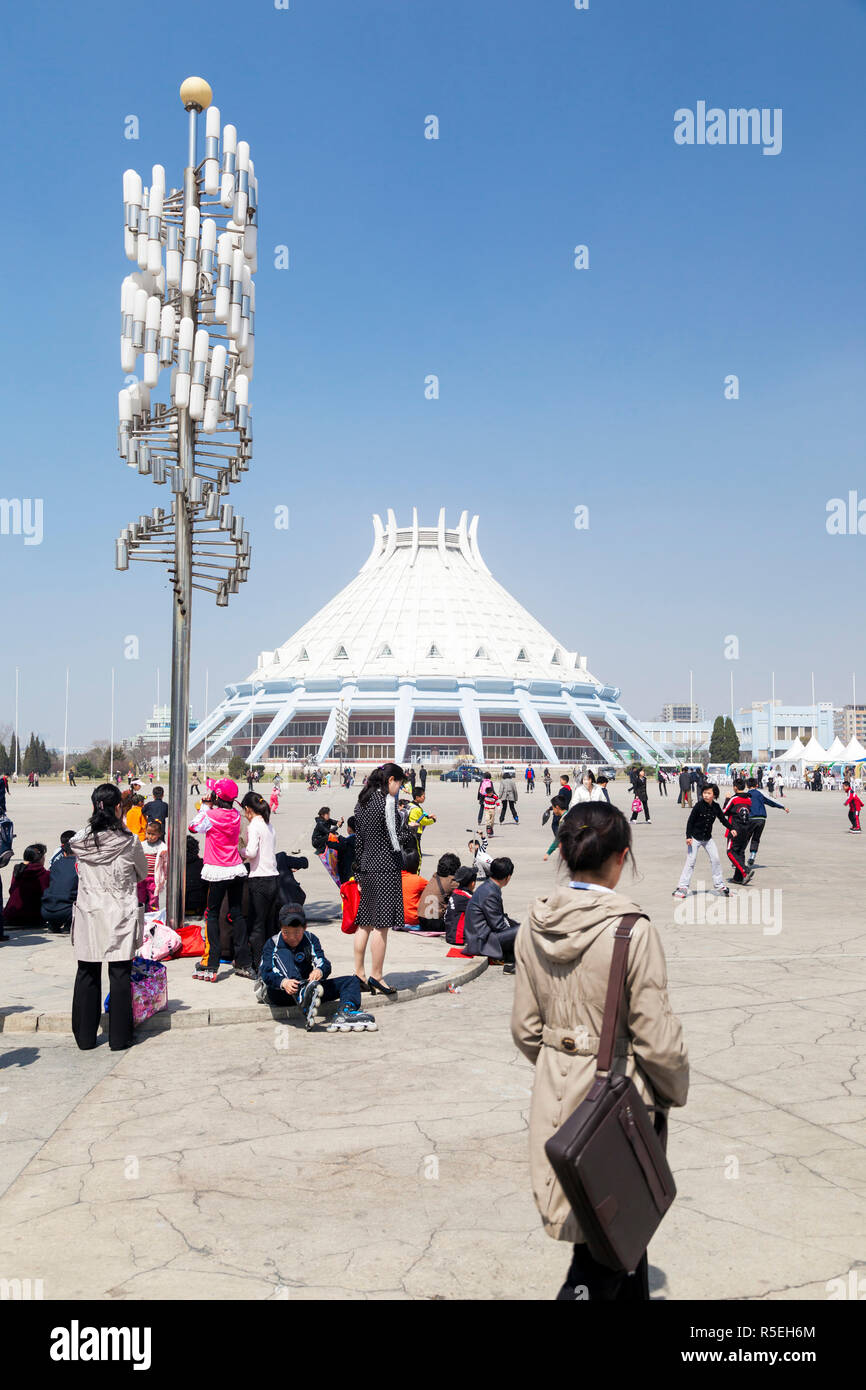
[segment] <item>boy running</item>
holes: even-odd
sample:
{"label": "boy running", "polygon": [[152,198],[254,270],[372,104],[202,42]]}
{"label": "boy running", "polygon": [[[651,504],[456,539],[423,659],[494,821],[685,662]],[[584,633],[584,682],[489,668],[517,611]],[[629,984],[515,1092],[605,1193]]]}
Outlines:
{"label": "boy running", "polygon": [[790,814],[790,809],[773,800],[760,789],[757,778],[753,776],[747,779],[747,785],[752,807],[752,815],[750,824],[751,832],[747,863],[748,867],[754,866],[762,833],[766,824],[766,806],[785,810],[786,814]]}
{"label": "boy running", "polygon": [[860,820],[860,812],[864,803],[854,790],[850,782],[846,780],[843,784],[843,790],[846,794],[845,805],[848,809],[848,816],[850,824],[849,833],[861,833]]}
{"label": "boy running", "polygon": [[745,780],[739,778],[734,781],[732,795],[727,801],[722,809],[724,815],[729,817],[729,827],[726,833],[727,839],[727,856],[734,867],[734,875],[730,881],[736,884],[748,883],[754,875],[754,869],[747,868],[745,862],[745,851],[751,834],[752,804]]}
{"label": "boy running", "polygon": [[714,890],[717,895],[730,896],[730,891],[723,881],[722,868],[717,848],[712,838],[714,823],[717,819],[730,831],[731,823],[718,805],[719,787],[709,783],[704,786],[700,797],[690,812],[686,828],[687,855],[679,883],[673,894],[676,898],[686,898],[694,869],[699,848],[703,848],[709,857],[712,869]]}

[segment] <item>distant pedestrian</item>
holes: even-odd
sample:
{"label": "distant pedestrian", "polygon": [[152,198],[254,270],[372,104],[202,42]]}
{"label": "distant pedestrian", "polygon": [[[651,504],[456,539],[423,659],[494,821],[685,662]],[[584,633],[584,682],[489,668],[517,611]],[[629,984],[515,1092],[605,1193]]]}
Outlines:
{"label": "distant pedestrian", "polygon": [[852,787],[850,781],[844,781],[842,790],[846,798],[844,804],[848,810],[849,828],[849,833],[861,833],[860,820],[860,813],[863,807],[863,801]]}
{"label": "distant pedestrian", "polygon": [[551,787],[551,776],[549,768],[545,766],[543,769],[542,778],[544,783],[546,796],[550,799]]}

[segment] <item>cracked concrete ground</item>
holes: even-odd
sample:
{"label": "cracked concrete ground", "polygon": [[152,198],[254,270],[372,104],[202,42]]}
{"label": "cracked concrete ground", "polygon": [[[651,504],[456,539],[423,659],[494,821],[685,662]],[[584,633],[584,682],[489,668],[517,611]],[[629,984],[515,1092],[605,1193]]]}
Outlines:
{"label": "cracked concrete ground", "polygon": [[[0,1036],[0,1276],[43,1279],[46,1298],[550,1298],[568,1262],[568,1250],[542,1235],[529,1188],[525,1126],[533,1072],[509,1041],[510,980],[493,969],[458,993],[378,1007],[380,1032],[358,1036],[315,1033],[270,1021],[147,1036],[126,1054],[78,1053],[69,1037],[47,1034]],[[672,801],[652,801],[653,825],[636,827],[637,896],[660,928],[668,955],[673,1005],[682,1016],[694,1070],[689,1104],[672,1119],[670,1151],[680,1194],[649,1252],[655,1298],[826,1299],[828,1281],[861,1267],[866,1246],[866,947],[863,842],[847,835],[840,797],[802,793],[791,796],[792,816],[773,812],[761,849],[758,884],[782,895],[752,902],[751,921],[701,893],[678,905],[670,896],[681,866],[684,815]],[[493,841],[518,864],[505,901],[515,916],[552,881],[538,795],[521,799],[521,821]],[[465,844],[470,795],[430,783],[427,806],[441,817],[427,834],[432,855]],[[14,796],[19,848],[45,830],[43,790]],[[292,788],[279,825],[301,842],[310,798]],[[330,790],[337,815],[351,810],[350,794]],[[325,896],[315,865],[306,886]],[[727,914],[714,922],[701,903]],[[321,928],[326,947],[339,927]]]}

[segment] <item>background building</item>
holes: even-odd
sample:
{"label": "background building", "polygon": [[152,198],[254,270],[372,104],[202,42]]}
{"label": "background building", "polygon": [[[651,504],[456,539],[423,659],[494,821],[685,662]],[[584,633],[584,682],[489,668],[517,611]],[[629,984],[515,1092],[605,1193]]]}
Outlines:
{"label": "background building", "polygon": [[847,704],[834,710],[834,732],[846,746],[852,738],[856,738],[866,746],[866,705],[860,704]]}
{"label": "background building", "polygon": [[659,722],[666,723],[676,722],[681,723],[696,723],[702,721],[703,713],[696,704],[680,703],[667,703],[663,707]]}
{"label": "background building", "polygon": [[476,518],[463,513],[456,528],[446,529],[444,508],[435,527],[420,527],[416,510],[410,526],[399,527],[391,510],[385,527],[376,515],[372,552],[355,579],[277,649],[260,653],[256,670],[245,680],[227,687],[224,701],[199,725],[189,743],[192,757],[201,756],[206,739],[208,760],[231,749],[251,762],[322,759],[334,756],[338,709],[349,717],[343,756],[351,762],[409,761],[450,762],[470,756],[479,762],[626,763],[635,755],[650,761],[662,754],[619,702],[620,691],[589,674],[585,658],[558,641],[492,577],[479,551]]}
{"label": "background building", "polygon": [[[779,700],[773,705],[769,700],[755,703],[749,708],[742,708],[735,714],[733,722],[740,742],[741,757],[749,762],[780,756],[798,736],[805,744],[814,733],[822,746],[827,750],[834,739],[834,707],[830,701],[806,706],[785,706]],[[648,738],[664,750],[668,756],[679,755],[679,760],[686,758],[690,749],[697,755],[708,750],[714,719],[696,721],[689,724],[647,720],[642,726]]]}

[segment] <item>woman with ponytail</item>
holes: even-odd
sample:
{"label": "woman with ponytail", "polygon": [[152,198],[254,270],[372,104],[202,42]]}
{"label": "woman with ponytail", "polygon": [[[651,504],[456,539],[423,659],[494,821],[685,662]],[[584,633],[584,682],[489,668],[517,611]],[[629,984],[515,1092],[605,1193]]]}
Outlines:
{"label": "woman with ponytail", "polygon": [[112,783],[103,783],[92,792],[93,813],[86,828],[71,839],[69,846],[77,859],[78,889],[72,917],[71,941],[78,963],[72,1003],[72,1030],[80,1050],[95,1048],[102,1009],[102,963],[107,961],[110,991],[109,1044],[111,1050],[127,1049],[133,1042],[131,973],[132,961],[143,940],[143,910],[138,901],[137,884],[147,877],[147,860],[140,840],[124,825],[121,791]]}
{"label": "woman with ponytail", "polygon": [[631,934],[625,988],[626,1004],[620,1011],[612,1068],[632,1076],[646,1104],[655,1111],[657,1129],[663,1131],[668,1107],[685,1105],[689,1074],[681,1027],[668,1001],[666,962],[659,934],[640,907],[617,888],[627,859],[631,857],[631,830],[621,810],[605,801],[578,805],[562,818],[559,834],[561,882],[550,894],[537,899],[515,942],[516,979],[512,1021],[512,1038],[535,1068],[530,1119],[530,1161],[533,1192],[547,1235],[573,1244],[573,1259],[557,1300],[635,1301],[649,1299],[646,1252],[633,1275],[613,1271],[593,1260],[575,1216],[547,1158],[544,1145],[585,1099],[594,1079],[616,928],[626,914],[639,914]]}

